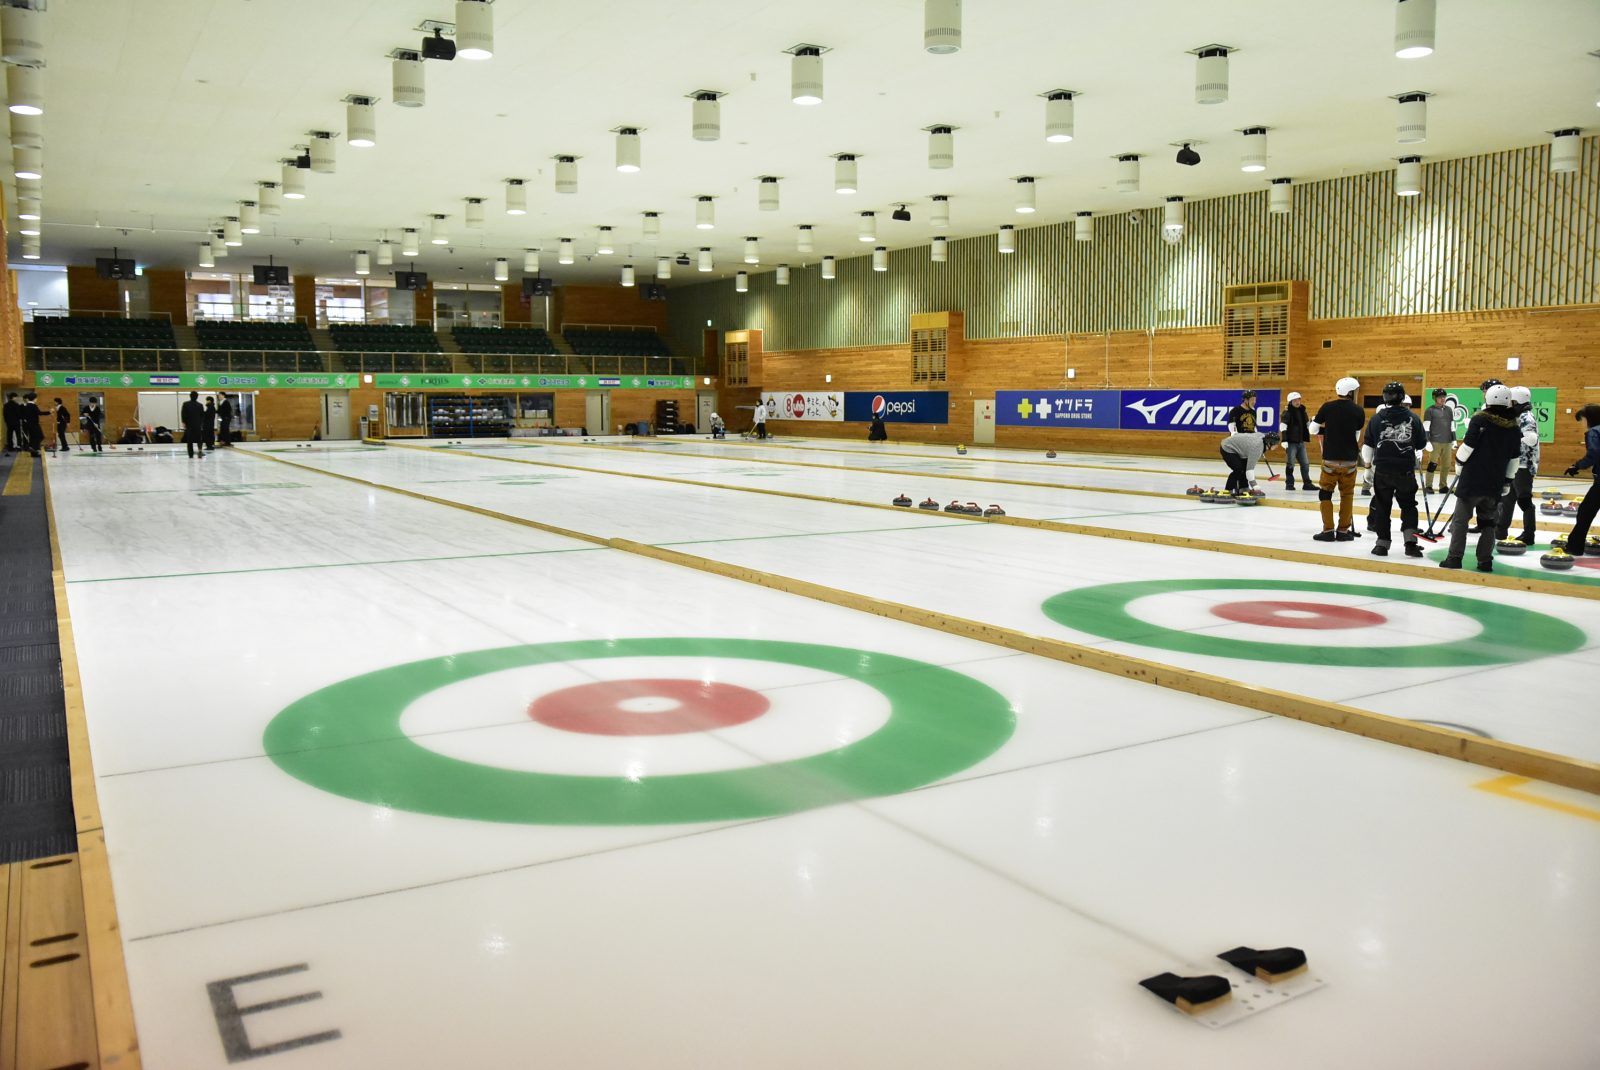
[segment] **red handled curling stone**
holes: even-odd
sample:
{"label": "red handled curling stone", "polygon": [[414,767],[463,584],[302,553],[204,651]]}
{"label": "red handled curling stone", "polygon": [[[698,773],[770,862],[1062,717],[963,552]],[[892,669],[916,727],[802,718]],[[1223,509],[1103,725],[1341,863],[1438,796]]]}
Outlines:
{"label": "red handled curling stone", "polygon": [[1200,496],[1206,494],[1206,490],[1198,485],[1194,485],[1186,491],[1186,494],[1190,496]]}
{"label": "red handled curling stone", "polygon": [[902,494],[892,500],[892,505],[900,507],[910,507],[913,503],[912,499],[908,496]]}
{"label": "red handled curling stone", "polygon": [[965,507],[957,500],[953,500],[942,510],[947,513],[964,513]]}
{"label": "red handled curling stone", "polygon": [[922,501],[918,507],[919,509],[937,511],[940,507],[937,501],[930,497]]}
{"label": "red handled curling stone", "polygon": [[1003,508],[996,504],[992,504],[982,512],[984,516],[1003,516],[1007,515]]}
{"label": "red handled curling stone", "polygon": [[1051,450],[1047,451],[1045,455],[1047,459],[1055,459],[1057,455],[1056,451]]}
{"label": "red handled curling stone", "polygon": [[974,502],[966,502],[963,512],[969,515],[983,515],[983,509]]}

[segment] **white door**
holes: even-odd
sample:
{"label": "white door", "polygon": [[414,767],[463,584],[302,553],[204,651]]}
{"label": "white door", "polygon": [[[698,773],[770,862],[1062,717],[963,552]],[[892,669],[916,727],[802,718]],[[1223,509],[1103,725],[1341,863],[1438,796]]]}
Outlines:
{"label": "white door", "polygon": [[348,408],[348,391],[325,391],[323,395],[321,435],[324,440],[345,440],[352,438]]}
{"label": "white door", "polygon": [[974,427],[973,440],[974,444],[993,444],[995,440],[995,401],[991,399],[974,401]]}
{"label": "white door", "polygon": [[701,434],[709,434],[711,425],[711,415],[715,409],[715,395],[711,393],[698,393],[696,400],[696,418],[695,423],[697,432]]}
{"label": "white door", "polygon": [[593,436],[609,435],[614,432],[610,425],[610,410],[609,393],[604,391],[590,393],[586,396],[585,421],[586,434]]}

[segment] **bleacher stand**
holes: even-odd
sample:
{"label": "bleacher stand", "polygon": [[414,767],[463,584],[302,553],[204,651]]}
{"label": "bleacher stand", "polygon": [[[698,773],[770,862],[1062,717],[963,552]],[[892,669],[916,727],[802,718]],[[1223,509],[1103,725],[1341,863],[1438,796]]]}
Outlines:
{"label": "bleacher stand", "polygon": [[170,322],[164,319],[133,319],[89,317],[58,317],[36,316],[33,321],[33,344],[45,349],[45,367],[50,369],[102,371],[109,370],[176,370],[180,367],[175,338]]}
{"label": "bleacher stand", "polygon": [[455,327],[451,332],[457,347],[467,356],[471,371],[533,373],[551,369],[541,369],[538,357],[558,355],[554,341],[545,329],[533,327]]}
{"label": "bleacher stand", "polygon": [[254,321],[199,320],[194,327],[202,349],[201,366],[206,371],[254,371],[285,372],[326,370],[310,333],[304,324]]}
{"label": "bleacher stand", "polygon": [[328,329],[336,348],[342,353],[354,355],[343,358],[344,371],[449,372],[451,368],[448,357],[444,356],[438,339],[432,329],[423,326],[332,324]]}
{"label": "bleacher stand", "polygon": [[563,335],[575,354],[594,356],[630,356],[663,357],[671,355],[669,349],[654,331],[571,327],[563,330]]}

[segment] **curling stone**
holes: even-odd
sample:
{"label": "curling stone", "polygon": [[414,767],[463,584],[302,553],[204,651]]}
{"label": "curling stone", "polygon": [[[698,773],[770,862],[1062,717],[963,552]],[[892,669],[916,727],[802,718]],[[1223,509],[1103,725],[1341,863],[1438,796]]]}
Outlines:
{"label": "curling stone", "polygon": [[1558,503],[1552,501],[1541,504],[1540,511],[1541,515],[1554,516],[1560,516],[1564,515],[1564,508]]}
{"label": "curling stone", "polygon": [[1249,495],[1243,495],[1235,497],[1235,503],[1241,506],[1258,506],[1262,503],[1260,497]]}
{"label": "curling stone", "polygon": [[1007,515],[1004,509],[996,504],[992,504],[982,512],[984,516],[1003,516]]}
{"label": "curling stone", "polygon": [[1045,455],[1047,459],[1055,459],[1057,455],[1056,451],[1051,450],[1047,451]]}
{"label": "curling stone", "polygon": [[958,500],[952,500],[948,505],[944,507],[943,511],[947,513],[965,513],[965,507]]}
{"label": "curling stone", "polygon": [[1516,556],[1525,554],[1527,546],[1518,540],[1509,539],[1498,541],[1496,545],[1496,551],[1499,556]]}
{"label": "curling stone", "polygon": [[1252,488],[1249,493],[1252,496],[1258,499],[1266,497],[1266,492]]}
{"label": "curling stone", "polygon": [[1543,500],[1560,501],[1563,497],[1562,492],[1552,489],[1541,491],[1540,496]]}
{"label": "curling stone", "polygon": [[931,498],[924,499],[917,508],[925,510],[938,511],[940,507],[937,501]]}
{"label": "curling stone", "polygon": [[958,445],[956,448],[956,453],[959,455],[964,455],[967,453],[967,449],[965,445]]}
{"label": "curling stone", "polygon": [[1215,490],[1209,490],[1197,496],[1202,503],[1215,504],[1225,501],[1232,501],[1231,496],[1219,495]]}
{"label": "curling stone", "polygon": [[1567,571],[1572,569],[1576,563],[1576,559],[1565,551],[1553,549],[1541,556],[1540,563],[1544,568],[1557,571]]}
{"label": "curling stone", "polygon": [[892,500],[892,505],[900,507],[910,507],[913,503],[910,497],[902,494]]}
{"label": "curling stone", "polygon": [[1199,496],[1206,493],[1205,489],[1197,485],[1190,487],[1185,493],[1190,496]]}
{"label": "curling stone", "polygon": [[1563,509],[1564,514],[1568,516],[1576,516],[1581,505],[1576,501],[1572,501],[1566,503]]}

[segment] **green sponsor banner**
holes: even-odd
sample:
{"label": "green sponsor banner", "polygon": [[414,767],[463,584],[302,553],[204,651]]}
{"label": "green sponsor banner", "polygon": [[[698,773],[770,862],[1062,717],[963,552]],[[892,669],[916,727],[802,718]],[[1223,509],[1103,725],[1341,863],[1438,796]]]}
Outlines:
{"label": "green sponsor banner", "polygon": [[[1446,403],[1453,406],[1456,440],[1461,441],[1472,416],[1483,407],[1483,390],[1475,388],[1446,388],[1448,393]],[[1553,442],[1555,437],[1556,410],[1557,388],[1532,387],[1530,391],[1533,409],[1538,421],[1540,442]],[[1428,405],[1421,406],[1423,412],[1431,403],[1431,387]]]}
{"label": "green sponsor banner", "polygon": [[83,390],[132,388],[143,389],[255,391],[273,389],[349,389],[360,385],[360,373],[249,373],[213,372],[52,372],[33,372],[33,385],[37,388],[57,388]]}
{"label": "green sponsor banner", "polygon": [[694,377],[682,375],[603,375],[589,374],[567,375],[503,375],[471,373],[439,374],[384,374],[372,374],[372,385],[384,389],[507,389],[549,390],[570,389],[651,389],[689,390],[694,388]]}

